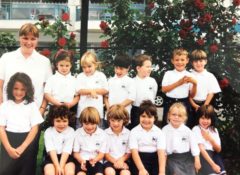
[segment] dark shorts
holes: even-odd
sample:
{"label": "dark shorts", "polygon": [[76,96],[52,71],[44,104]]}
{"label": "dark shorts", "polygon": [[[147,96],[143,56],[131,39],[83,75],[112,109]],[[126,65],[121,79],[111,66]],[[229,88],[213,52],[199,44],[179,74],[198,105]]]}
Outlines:
{"label": "dark shorts", "polygon": [[97,173],[102,173],[103,175],[104,171],[104,167],[102,163],[98,162],[96,163],[94,167],[93,168],[89,162],[88,160],[86,163],[86,167],[87,171],[82,170],[81,167],[80,163],[78,162],[76,162],[75,171],[76,174],[80,172],[84,172],[88,175],[93,175]]}
{"label": "dark shorts", "polygon": [[[43,169],[47,164],[53,164],[52,160],[50,156],[51,155],[47,155],[45,158],[45,159],[42,164]],[[66,164],[70,162],[74,163],[74,159],[73,159],[72,155],[69,155],[68,159],[67,160]],[[60,162],[61,156],[61,154],[58,154],[57,157],[59,162]]]}

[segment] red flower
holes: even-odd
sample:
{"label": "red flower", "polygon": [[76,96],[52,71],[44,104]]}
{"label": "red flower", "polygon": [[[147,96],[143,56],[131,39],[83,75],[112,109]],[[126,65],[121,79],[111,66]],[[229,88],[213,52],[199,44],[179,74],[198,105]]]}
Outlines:
{"label": "red flower", "polygon": [[240,0],[233,0],[233,5],[235,6],[239,6],[240,4]]}
{"label": "red flower", "polygon": [[43,15],[39,15],[38,17],[39,21],[43,21],[45,18],[45,16]]}
{"label": "red flower", "polygon": [[148,4],[148,8],[151,9],[153,9],[155,6],[154,2],[152,2]]}
{"label": "red flower", "polygon": [[73,39],[75,39],[76,35],[75,33],[71,32],[70,34],[70,38]]}
{"label": "red flower", "polygon": [[236,25],[237,21],[236,18],[232,18],[232,24],[235,25]]}
{"label": "red flower", "polygon": [[200,0],[195,0],[194,3],[195,7],[199,9],[200,10],[204,10],[205,8],[205,4]]}
{"label": "red flower", "polygon": [[179,31],[179,36],[183,39],[185,39],[187,36],[187,31],[182,29],[182,30]]}
{"label": "red flower", "polygon": [[218,50],[219,49],[217,44],[214,44],[210,45],[209,49],[211,53],[216,53]]}
{"label": "red flower", "polygon": [[47,57],[49,57],[51,54],[50,50],[45,48],[46,49],[44,49],[39,53]]}
{"label": "red flower", "polygon": [[69,14],[67,13],[63,13],[61,17],[62,21],[68,21],[69,19]]}
{"label": "red flower", "polygon": [[196,42],[199,46],[203,46],[205,42],[204,39],[201,38],[196,41]]}
{"label": "red flower", "polygon": [[219,84],[221,88],[222,89],[223,89],[229,86],[229,80],[225,77],[221,80],[220,80]]}
{"label": "red flower", "polygon": [[205,22],[209,22],[207,23],[211,22],[212,18],[212,15],[209,13],[204,14],[204,18],[203,16]]}
{"label": "red flower", "polygon": [[99,26],[101,29],[102,30],[104,31],[108,28],[110,27],[108,26],[107,22],[103,21],[102,20]]}
{"label": "red flower", "polygon": [[107,40],[106,40],[104,41],[103,41],[100,43],[101,47],[106,48],[110,47],[109,46],[109,44]]}
{"label": "red flower", "polygon": [[67,42],[66,38],[62,37],[60,38],[59,38],[57,42],[59,46],[64,47],[65,46]]}
{"label": "red flower", "polygon": [[205,21],[203,17],[200,17],[197,22],[200,27],[203,27],[205,25]]}
{"label": "red flower", "polygon": [[192,22],[193,21],[189,20],[182,19],[180,22],[180,24],[181,28],[187,31],[190,31],[192,28]]}

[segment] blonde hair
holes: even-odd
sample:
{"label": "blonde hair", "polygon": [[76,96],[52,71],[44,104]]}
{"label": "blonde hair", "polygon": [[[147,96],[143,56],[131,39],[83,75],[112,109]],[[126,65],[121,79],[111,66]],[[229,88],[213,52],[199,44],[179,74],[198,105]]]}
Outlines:
{"label": "blonde hair", "polygon": [[203,60],[207,60],[207,56],[206,52],[205,52],[202,50],[194,50],[191,54],[191,59],[192,61]]}
{"label": "blonde hair", "polygon": [[19,36],[27,36],[28,34],[32,34],[34,37],[39,38],[39,32],[38,28],[33,24],[31,23],[27,23],[23,25],[22,25],[19,31]]}
{"label": "blonde hair", "polygon": [[95,53],[91,51],[86,51],[88,52],[85,52],[81,58],[80,64],[82,65],[80,66],[85,66],[90,64],[94,64],[96,66],[96,70],[100,65],[100,62],[99,62]]}
{"label": "blonde hair", "polygon": [[168,119],[169,121],[169,117],[171,112],[174,108],[177,108],[179,113],[179,117],[183,118],[184,120],[184,122],[186,122],[188,118],[187,113],[186,107],[182,104],[184,103],[179,102],[175,102],[177,103],[172,104],[169,109],[168,114]]}
{"label": "blonde hair", "polygon": [[101,119],[100,120],[100,116],[99,113],[97,109],[93,107],[87,107],[81,112],[80,117],[79,119],[81,124],[86,123],[97,124],[97,125],[99,124]]}
{"label": "blonde hair", "polygon": [[128,111],[124,108],[124,106],[118,104],[116,105],[112,105],[107,113],[107,118],[108,122],[112,119],[119,120],[123,120],[123,124],[124,126],[128,124],[129,122],[129,115]]}
{"label": "blonde hair", "polygon": [[173,53],[172,54],[172,60],[175,56],[179,56],[184,55],[188,58],[188,54],[187,50],[186,50],[182,48],[177,48],[179,49],[174,49]]}

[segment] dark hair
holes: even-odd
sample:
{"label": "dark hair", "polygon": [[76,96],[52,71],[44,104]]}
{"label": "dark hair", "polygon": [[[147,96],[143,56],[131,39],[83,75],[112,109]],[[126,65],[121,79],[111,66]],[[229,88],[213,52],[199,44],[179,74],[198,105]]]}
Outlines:
{"label": "dark hair", "polygon": [[196,115],[197,117],[198,123],[199,121],[199,119],[203,117],[204,118],[210,119],[211,121],[210,129],[215,132],[216,120],[216,112],[214,111],[214,107],[211,105],[203,105],[201,106],[200,106],[198,110]]}
{"label": "dark hair", "polygon": [[156,104],[153,104],[151,100],[145,100],[140,104],[139,111],[139,116],[141,115],[145,112],[148,116],[154,116],[155,120],[156,123],[158,119],[157,113],[157,109],[155,105]]}
{"label": "dark hair", "polygon": [[98,124],[96,125],[100,124],[100,119],[101,121],[100,116],[98,110],[94,107],[87,107],[81,112],[80,117],[79,119],[81,124],[85,123]]}
{"label": "dark hair", "polygon": [[54,59],[54,67],[56,71],[57,69],[57,63],[64,60],[69,61],[73,66],[73,53],[71,51],[67,51],[63,49],[61,49],[55,54]]}
{"label": "dark hair", "polygon": [[144,62],[148,60],[148,61],[152,62],[152,60],[151,56],[145,54],[141,54],[134,57],[134,67],[136,68],[138,65],[139,67],[143,66]]}
{"label": "dark hair", "polygon": [[119,54],[115,57],[114,62],[114,66],[117,67],[129,68],[131,66],[132,62],[132,60],[129,55],[122,53],[123,54]]}
{"label": "dark hair", "polygon": [[203,60],[207,60],[207,56],[206,52],[205,52],[202,50],[195,50],[191,53],[190,58],[190,60],[193,61]]}
{"label": "dark hair", "polygon": [[55,106],[51,106],[49,112],[48,119],[50,127],[51,125],[52,127],[54,123],[54,119],[58,118],[62,119],[66,119],[67,118],[69,122],[69,126],[74,126],[75,122],[74,124],[74,113],[71,111],[65,106],[57,106],[53,105]]}
{"label": "dark hair", "polygon": [[109,123],[110,119],[121,120],[123,120],[123,125],[126,126],[129,122],[129,114],[127,110],[126,110],[124,106],[117,104],[116,105],[112,105],[108,111],[107,114],[107,119]]}
{"label": "dark hair", "polygon": [[18,82],[22,83],[25,88],[26,96],[25,94],[24,101],[25,99],[27,103],[25,104],[28,104],[34,101],[34,89],[31,78],[26,74],[25,73],[17,72],[11,77],[7,85],[7,98],[14,101],[15,99],[14,94],[13,96],[13,91],[15,83]]}

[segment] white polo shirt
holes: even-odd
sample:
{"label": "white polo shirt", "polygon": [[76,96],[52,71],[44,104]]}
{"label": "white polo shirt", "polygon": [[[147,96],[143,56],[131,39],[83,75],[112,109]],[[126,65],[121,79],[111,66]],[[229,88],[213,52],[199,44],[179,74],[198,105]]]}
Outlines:
{"label": "white polo shirt", "polygon": [[147,100],[151,100],[154,104],[155,102],[155,98],[157,93],[158,87],[157,83],[155,79],[151,77],[146,77],[142,79],[139,77],[137,75],[134,79],[136,87],[136,98],[133,104],[135,106],[139,107],[142,102],[142,101]]}
{"label": "white polo shirt", "polygon": [[217,129],[215,127],[215,130],[216,132],[211,131],[213,130],[201,128],[198,124],[198,126],[196,126],[191,130],[195,133],[197,140],[198,144],[202,144],[206,150],[209,150],[214,151],[212,144],[208,141],[204,139],[201,133],[201,129],[205,130],[206,131],[207,131],[217,144],[217,145],[221,146],[221,142],[219,134]]}
{"label": "white polo shirt", "polygon": [[11,100],[8,100],[3,102],[0,106],[0,126],[4,126],[6,127],[6,131],[12,132],[19,133],[29,132],[33,126],[37,125],[43,122],[43,119],[35,102],[29,103],[30,104],[25,104],[26,102],[24,101],[18,104]]}
{"label": "white polo shirt", "polygon": [[[95,71],[93,75],[89,76],[86,76],[83,72],[78,75],[77,78],[77,91],[81,90],[82,89],[103,89],[108,90],[108,85],[106,77],[104,73],[97,71]],[[81,95],[80,98],[80,100],[78,104],[78,109],[77,116],[79,119],[81,111],[87,107],[95,107],[98,111],[100,115],[101,118],[103,118],[103,97],[102,95],[98,95],[98,98],[92,98],[86,95]]]}
{"label": "white polo shirt", "polygon": [[130,131],[126,128],[124,126],[122,132],[118,135],[114,133],[110,127],[105,130],[105,131],[107,135],[107,144],[106,153],[110,154],[113,158],[117,159],[123,156],[124,154],[129,153],[130,153],[129,144],[129,139]]}
{"label": "white polo shirt", "polygon": [[167,124],[169,125],[164,126],[162,130],[165,134],[166,138],[166,151],[168,155],[175,153],[185,153],[191,151],[192,155],[195,156],[199,155],[200,152],[197,141],[194,134],[188,127],[183,124],[178,128],[174,128],[171,124]]}
{"label": "white polo shirt", "polygon": [[58,72],[57,72],[47,80],[44,90],[44,93],[47,93],[51,95],[55,99],[56,99],[61,102],[71,102],[73,99],[77,91],[76,90],[76,79],[73,75],[72,77],[71,73],[70,73],[64,76]]}
{"label": "white polo shirt", "polygon": [[201,101],[205,101],[209,93],[216,93],[221,92],[221,90],[217,80],[214,75],[206,70],[205,69],[202,73],[201,71],[200,73],[193,70],[191,72],[195,77],[197,81],[197,92],[193,99],[196,100]]}
{"label": "white polo shirt", "polygon": [[[164,75],[162,82],[162,86],[167,86],[172,84],[176,82],[185,76],[194,77],[191,73],[186,70],[180,72],[175,69],[173,70],[167,71]],[[189,95],[189,91],[191,90],[192,86],[192,84],[190,83],[185,83],[175,88],[171,91],[166,93],[166,96],[172,98],[187,98]]]}
{"label": "white polo shirt", "polygon": [[34,87],[34,98],[39,108],[42,102],[44,90],[44,84],[48,78],[52,75],[52,71],[51,66],[49,59],[34,50],[31,56],[26,59],[22,54],[20,48],[15,51],[10,52],[6,53],[1,57],[0,62],[0,79],[5,81],[4,82],[3,88],[3,92],[4,102],[7,98],[6,91],[6,87],[9,80],[11,76],[18,72],[22,72],[27,74],[31,79]]}
{"label": "white polo shirt", "polygon": [[104,153],[106,153],[106,145],[107,143],[106,136],[105,132],[101,129],[97,127],[97,130],[91,135],[87,134],[82,127],[76,130],[75,135],[74,146],[73,151],[76,152],[80,153],[81,158],[85,160],[88,160],[96,157],[99,153],[99,152]]}
{"label": "white polo shirt", "polygon": [[[115,75],[114,77],[110,78],[108,82],[109,92],[109,96],[108,98],[110,106],[115,104],[119,104],[123,102],[124,100],[128,99],[134,101],[135,101],[136,97],[136,87],[133,79],[126,75],[123,77],[119,78]],[[131,108],[132,106],[131,104],[126,107],[126,108],[130,115]]]}
{"label": "white polo shirt", "polygon": [[74,129],[68,126],[63,132],[59,133],[54,127],[50,127],[45,131],[44,136],[44,141],[45,147],[47,152],[54,151],[56,151],[58,155],[59,154],[66,153],[70,154],[72,153],[74,138],[75,134]]}
{"label": "white polo shirt", "polygon": [[164,150],[166,149],[166,145],[165,136],[161,129],[154,125],[153,126],[149,131],[144,130],[140,124],[131,130],[130,134],[129,145],[130,149],[136,149],[140,152],[145,152],[150,153],[155,152],[158,150]]}

